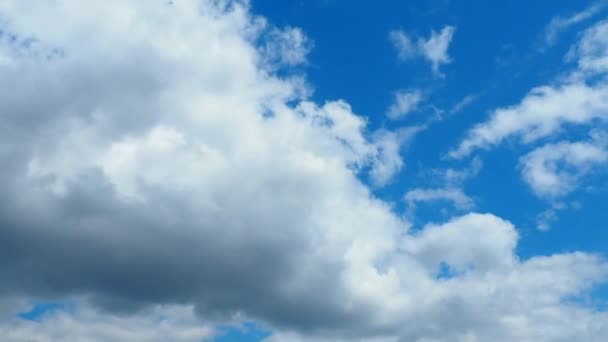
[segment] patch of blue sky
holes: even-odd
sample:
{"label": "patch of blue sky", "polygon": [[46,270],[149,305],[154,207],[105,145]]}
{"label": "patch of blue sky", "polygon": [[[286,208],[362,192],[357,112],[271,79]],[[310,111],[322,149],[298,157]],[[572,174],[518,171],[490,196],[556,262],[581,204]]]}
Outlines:
{"label": "patch of blue sky", "polygon": [[64,302],[36,302],[38,303],[33,303],[29,311],[23,312],[17,315],[22,319],[32,321],[39,321],[49,314],[59,311],[72,311],[72,304]]}
{"label": "patch of blue sky", "polygon": [[243,324],[239,326],[225,326],[219,328],[220,332],[216,338],[215,338],[214,342],[257,342],[262,341],[266,338],[270,336],[270,332],[269,332],[258,325],[252,322],[248,322]]}

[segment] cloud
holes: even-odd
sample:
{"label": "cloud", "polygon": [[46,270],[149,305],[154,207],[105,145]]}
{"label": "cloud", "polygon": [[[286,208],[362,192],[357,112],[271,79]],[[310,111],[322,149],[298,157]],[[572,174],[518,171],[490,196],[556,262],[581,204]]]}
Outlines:
{"label": "cloud", "polygon": [[475,203],[474,199],[467,195],[463,189],[463,184],[469,179],[476,176],[484,165],[480,158],[473,158],[469,166],[464,168],[450,168],[432,169],[425,175],[431,183],[425,187],[414,188],[406,192],[404,199],[407,205],[407,209],[410,217],[414,216],[418,203],[425,203],[440,202],[441,213],[447,213],[445,204],[448,203],[458,210],[463,211],[470,210],[475,207]]}
{"label": "cloud", "polygon": [[416,110],[423,98],[422,92],[417,90],[410,91],[404,90],[399,91],[395,92],[393,102],[388,109],[386,113],[387,117],[393,120],[395,120],[403,117],[409,113]]}
{"label": "cloud", "polygon": [[168,341],[185,342],[194,342],[209,341],[214,335],[214,330],[196,317],[191,307],[173,306],[169,307],[158,307],[143,313],[121,317],[100,313],[88,307],[78,307],[74,313],[60,310],[47,313],[37,321],[32,321],[21,319],[14,319],[0,323],[0,332],[5,342],[56,341],[88,341],[92,342],[115,341],[154,342]]}
{"label": "cloud", "polygon": [[[270,340],[287,337],[309,341],[388,340],[588,341],[601,340],[607,333],[607,316],[571,299],[608,280],[608,263],[600,256],[584,253],[557,254],[521,260],[515,254],[518,232],[512,224],[491,214],[472,213],[411,232],[408,223],[359,179],[368,175],[386,182],[401,166],[398,147],[415,128],[393,131],[369,131],[366,120],[341,99],[318,104],[310,100],[305,82],[288,68],[275,72],[287,61],[264,55],[268,39],[282,39],[270,24],[251,14],[246,1],[188,1],[172,2],[102,1],[0,1],[3,30],[21,37],[36,37],[39,48],[4,42],[0,49],[8,62],[0,67],[0,87],[12,90],[0,93],[0,162],[5,166],[0,178],[0,300],[6,313],[19,304],[14,298],[81,301],[80,311],[55,313],[36,325],[3,319],[0,328],[14,339],[117,341],[198,339],[213,331],[206,322],[256,321],[276,333]],[[440,273],[446,266],[451,272],[447,278]]]}
{"label": "cloud", "polygon": [[414,44],[412,39],[407,34],[400,30],[390,31],[389,38],[398,52],[399,60],[406,61],[419,56],[423,57],[431,63],[433,73],[437,76],[443,76],[440,70],[441,65],[448,64],[452,61],[448,53],[448,49],[456,29],[452,26],[445,26],[441,31],[437,32],[433,30],[427,39],[420,37]]}
{"label": "cloud", "polygon": [[449,112],[450,114],[454,114],[460,112],[474,102],[479,98],[479,94],[471,94],[466,96],[459,101],[453,105]]}
{"label": "cloud", "polygon": [[[381,138],[377,145],[366,138],[365,119],[354,114],[344,101],[335,101],[319,106],[301,97],[301,80],[275,77],[260,63],[264,52],[253,43],[266,31],[240,2],[181,2],[173,4],[124,2],[100,3],[84,11],[80,2],[67,0],[57,4],[3,2],[0,11],[12,21],[10,29],[60,48],[66,56],[52,61],[35,57],[13,59],[14,66],[3,68],[1,82],[15,91],[2,93],[1,160],[12,165],[3,172],[0,240],[9,243],[2,248],[2,279],[13,279],[2,286],[0,296],[57,297],[86,296],[89,303],[110,312],[133,312],[157,304],[190,303],[203,318],[231,319],[237,313],[278,326],[296,326],[302,330],[359,321],[377,300],[357,295],[346,276],[356,279],[357,268],[346,264],[375,258],[392,244],[391,237],[407,226],[390,212],[388,205],[371,198],[368,189],[358,181],[357,172],[387,162],[398,164],[399,156],[382,157],[391,150]],[[366,246],[353,244],[352,236],[361,234]],[[349,223],[343,219],[354,210],[362,212]],[[49,27],[48,16],[65,18]],[[20,137],[38,132],[24,143]],[[385,182],[393,169],[381,173]],[[358,309],[339,303],[353,303]],[[358,257],[345,257],[347,251]]]}
{"label": "cloud", "polygon": [[417,188],[408,191],[405,196],[405,199],[411,209],[419,202],[429,202],[445,200],[453,204],[458,209],[462,210],[471,209],[474,205],[474,201],[461,190],[462,189],[454,188],[426,189]]}
{"label": "cloud", "polygon": [[608,160],[608,153],[604,148],[593,143],[585,142],[559,142],[561,143],[548,144],[536,149],[520,158],[520,163],[524,180],[530,186],[537,196],[550,199],[558,198],[566,195],[573,191],[577,188],[581,177],[588,173],[595,167],[607,162]]}
{"label": "cloud", "polygon": [[546,85],[534,88],[524,97],[520,103],[504,108],[500,108],[493,111],[489,119],[485,122],[478,124],[467,132],[466,136],[456,149],[450,151],[450,156],[454,158],[462,158],[470,154],[477,149],[488,149],[510,137],[516,137],[524,143],[530,143],[542,138],[550,136],[561,131],[564,125],[587,125],[594,120],[606,120],[608,116],[608,81],[605,76],[608,69],[608,38],[608,22],[601,22],[584,32],[579,42],[571,49],[570,57],[576,59],[577,67],[560,83],[553,85]]}
{"label": "cloud", "polygon": [[566,17],[562,16],[557,16],[552,19],[545,29],[544,36],[544,43],[545,47],[549,47],[555,44],[560,34],[571,27],[595,16],[606,7],[607,1],[600,1],[595,3],[583,10]]}
{"label": "cloud", "polygon": [[451,59],[448,54],[448,49],[456,29],[451,26],[446,26],[438,33],[432,30],[431,36],[425,41],[419,42],[424,55],[431,63],[433,72],[437,75],[442,75],[439,69],[441,65],[451,63]]}
{"label": "cloud", "polygon": [[311,49],[313,44],[300,28],[288,27],[283,29],[273,28],[270,33],[265,44],[262,48],[262,55],[265,56],[270,66],[282,65],[289,66],[293,66],[307,63],[307,56]]}
{"label": "cloud", "polygon": [[586,30],[578,43],[572,47],[568,54],[567,58],[576,60],[578,68],[571,77],[575,80],[583,79],[586,77],[592,78],[597,75],[604,76],[608,69],[608,38],[606,38],[608,33],[608,21],[602,21]]}
{"label": "cloud", "polygon": [[413,127],[402,128],[395,131],[381,130],[375,132],[373,136],[374,145],[377,146],[377,154],[375,155],[369,175],[373,183],[377,186],[386,186],[403,167],[404,163],[401,157],[401,151],[404,145],[413,139],[416,134],[425,129],[423,126],[411,126]]}
{"label": "cloud", "polygon": [[397,51],[399,60],[406,61],[415,57],[419,54],[418,48],[409,36],[400,30],[396,30],[389,32],[389,39]]}
{"label": "cloud", "polygon": [[433,170],[434,177],[438,177],[442,179],[442,181],[449,185],[454,186],[458,186],[462,185],[462,183],[471,178],[477,176],[483,167],[483,162],[480,158],[476,157],[471,160],[471,161],[469,166],[463,169],[448,168],[446,169]]}
{"label": "cloud", "polygon": [[[491,215],[469,214],[441,224],[427,226],[418,234],[406,238],[401,247],[405,254],[400,260],[401,269],[408,274],[407,294],[393,298],[396,307],[403,300],[413,304],[399,317],[410,324],[400,324],[398,336],[384,335],[363,337],[357,336],[358,341],[469,341],[473,340],[490,341],[559,341],[565,338],[576,341],[599,341],[608,327],[606,314],[582,309],[572,302],[566,303],[557,299],[576,289],[582,290],[600,274],[605,274],[608,270],[597,257],[579,253],[556,255],[548,257],[537,257],[524,261],[519,260],[514,254],[518,238],[517,232],[510,223]],[[298,333],[281,331],[266,341],[349,341],[354,337],[326,338],[318,336],[304,336]],[[461,330],[461,326],[476,326],[470,330]],[[449,271],[447,278],[444,274],[446,267]],[[575,324],[563,324],[572,320]]]}

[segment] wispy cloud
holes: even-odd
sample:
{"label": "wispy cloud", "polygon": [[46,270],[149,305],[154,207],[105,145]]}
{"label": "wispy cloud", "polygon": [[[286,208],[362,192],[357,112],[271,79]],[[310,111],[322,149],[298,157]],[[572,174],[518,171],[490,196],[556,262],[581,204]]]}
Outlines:
{"label": "wispy cloud", "polygon": [[531,143],[559,132],[566,124],[586,125],[595,120],[608,121],[608,84],[604,82],[586,82],[592,79],[608,80],[608,22],[604,20],[585,31],[578,43],[573,46],[568,56],[577,61],[577,68],[551,84],[535,87],[516,105],[495,109],[487,121],[478,124],[468,131],[466,136],[457,148],[449,152],[452,158],[463,158],[478,149],[488,149],[511,137],[517,138],[524,144]]}
{"label": "wispy cloud", "polygon": [[387,110],[386,114],[388,118],[395,120],[401,118],[410,113],[418,108],[418,106],[423,99],[423,95],[421,91],[417,90],[400,90],[394,93],[393,102]]}
{"label": "wispy cloud", "polygon": [[419,37],[415,40],[401,30],[397,30],[389,32],[389,38],[397,51],[400,60],[405,61],[421,56],[430,62],[432,67],[433,73],[437,76],[444,76],[440,69],[441,65],[448,64],[452,61],[449,55],[448,50],[456,29],[452,26],[446,26],[439,32],[432,30],[429,38]]}
{"label": "wispy cloud", "polygon": [[457,209],[464,210],[472,208],[475,202],[460,189],[456,188],[441,188],[435,189],[417,188],[407,192],[404,197],[410,210],[419,202],[447,201],[453,204]]}
{"label": "wispy cloud", "polygon": [[454,114],[460,112],[474,102],[479,98],[479,94],[471,94],[466,96],[459,101],[453,105],[449,112],[450,114]]}
{"label": "wispy cloud", "polygon": [[579,12],[566,16],[559,15],[554,17],[546,27],[544,33],[544,42],[543,49],[554,45],[557,41],[560,34],[564,31],[573,26],[591,18],[600,13],[605,8],[608,3],[607,1],[599,1]]}

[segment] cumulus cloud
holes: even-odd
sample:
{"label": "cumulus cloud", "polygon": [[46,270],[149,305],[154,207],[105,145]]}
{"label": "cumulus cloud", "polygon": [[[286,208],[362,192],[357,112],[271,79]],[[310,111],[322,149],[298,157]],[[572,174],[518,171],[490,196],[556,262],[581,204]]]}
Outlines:
{"label": "cumulus cloud", "polygon": [[[606,274],[608,270],[596,256],[578,253],[533,258],[525,261],[519,260],[513,252],[519,235],[510,223],[491,215],[469,214],[441,224],[427,226],[418,234],[408,236],[403,242],[399,269],[408,273],[407,292],[393,299],[396,306],[410,302],[406,310],[398,313],[405,323],[395,328],[399,332],[397,336],[385,335],[355,338],[361,341],[522,341],[560,341],[566,339],[577,341],[600,341],[608,326],[606,320],[608,315],[583,308],[571,302],[559,301],[566,293],[583,290],[601,274]],[[317,336],[306,336],[293,332],[280,332],[266,341],[349,341],[354,337],[343,337],[325,338]],[[474,325],[473,330],[463,330],[458,327]]]}
{"label": "cumulus cloud", "polygon": [[595,167],[607,162],[608,160],[608,153],[603,147],[591,142],[559,142],[561,143],[549,144],[538,148],[527,154],[520,159],[520,163],[523,177],[526,182],[538,196],[551,199],[555,199],[564,196],[576,189],[581,178]]}
{"label": "cumulus cloud", "polygon": [[401,118],[406,115],[413,111],[415,111],[422,100],[423,99],[422,92],[418,90],[409,91],[405,90],[401,90],[394,93],[394,97],[393,102],[388,109],[386,113],[387,117],[394,120]]}
{"label": "cumulus cloud", "polygon": [[576,59],[577,67],[558,84],[540,86],[533,89],[526,95],[520,103],[504,108],[495,109],[487,121],[479,124],[469,130],[464,139],[457,148],[450,152],[450,156],[454,158],[463,158],[478,149],[488,149],[510,137],[516,137],[524,143],[530,143],[560,132],[565,125],[587,125],[595,120],[605,121],[608,117],[608,81],[606,77],[608,65],[608,22],[604,21],[599,23],[584,32],[580,40],[572,49],[569,54],[570,58]]}
{"label": "cumulus cloud", "polygon": [[[150,2],[113,0],[104,2],[11,0],[0,2],[3,30],[19,37],[36,37],[36,47],[4,41],[1,45],[0,87],[12,91],[0,93],[0,160],[4,166],[0,182],[0,300],[8,313],[16,304],[5,298],[69,300],[78,297],[81,311],[56,313],[37,323],[2,321],[0,330],[16,341],[68,339],[98,341],[195,340],[213,333],[206,322],[257,321],[273,330],[275,340],[338,341],[358,340],[451,341],[479,340],[500,341],[600,341],[607,332],[608,317],[570,299],[608,280],[608,263],[600,256],[583,253],[560,254],[519,260],[515,254],[518,232],[512,224],[491,214],[469,214],[410,233],[409,225],[359,179],[367,173],[385,183],[401,166],[398,148],[410,131],[368,131],[366,121],[341,99],[320,104],[310,101],[303,79],[268,63],[291,64],[302,60],[265,55],[268,39],[285,39],[268,22],[251,14],[246,1],[198,1]],[[446,266],[451,272],[447,278],[440,273]]]}
{"label": "cumulus cloud", "polygon": [[433,73],[438,76],[443,76],[440,70],[441,65],[448,64],[452,61],[448,53],[448,49],[456,29],[452,26],[445,26],[441,31],[437,32],[433,30],[428,38],[419,37],[416,42],[404,32],[400,30],[394,30],[389,33],[389,38],[397,51],[399,59],[405,61],[419,56],[424,58],[431,63]]}

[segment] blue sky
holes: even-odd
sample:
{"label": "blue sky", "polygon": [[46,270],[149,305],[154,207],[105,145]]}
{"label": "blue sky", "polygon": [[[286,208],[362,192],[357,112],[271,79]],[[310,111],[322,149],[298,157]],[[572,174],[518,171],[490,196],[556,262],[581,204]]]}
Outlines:
{"label": "blue sky", "polygon": [[0,179],[5,194],[0,197],[0,240],[1,278],[12,279],[0,292],[0,329],[15,342],[48,338],[132,341],[153,340],[238,342],[361,341],[501,341],[599,341],[608,331],[607,190],[608,136],[608,1],[381,1],[239,1],[109,2],[87,10],[76,0],[58,0],[56,6],[11,0],[0,6],[0,85],[15,90],[0,97],[0,161],[11,166]]}
{"label": "blue sky", "polygon": [[[346,5],[340,1],[307,1],[270,2],[253,1],[253,9],[278,24],[301,27],[315,43],[305,72],[314,88],[314,97],[318,102],[338,98],[346,99],[357,113],[368,117],[370,126],[394,128],[407,124],[421,123],[434,114],[431,105],[446,112],[469,95],[475,99],[459,112],[418,135],[405,151],[407,165],[390,186],[376,191],[378,195],[398,205],[404,192],[413,187],[425,186],[429,179],[423,175],[427,169],[463,165],[460,161],[445,161],[443,156],[463,138],[464,132],[477,123],[486,120],[493,109],[517,104],[533,87],[553,82],[573,65],[564,62],[565,56],[583,29],[606,17],[607,11],[595,1],[554,1],[546,3],[519,1],[500,2],[470,1],[464,3],[451,1],[389,1],[373,6],[364,1],[353,1]],[[605,174],[593,175],[567,200],[580,202],[580,208],[561,211],[550,232],[539,231],[536,227],[537,215],[551,205],[534,195],[522,180],[517,165],[517,159],[531,147],[512,143],[479,153],[484,162],[482,171],[466,183],[467,191],[477,199],[478,211],[495,213],[515,223],[526,236],[519,244],[519,254],[524,257],[540,253],[548,254],[581,249],[597,252],[605,252],[607,234],[604,223],[608,217],[603,204],[607,199]],[[421,59],[405,62],[399,60],[387,34],[393,30],[402,30],[412,35],[428,36],[432,30],[438,31],[448,24],[457,28],[449,47],[449,53],[452,63],[442,66],[445,77],[439,78],[433,76],[426,61]],[[418,110],[396,122],[387,119],[385,113],[392,100],[392,94],[399,89],[418,89],[425,93],[425,100]],[[546,32],[552,18],[573,16],[593,6],[600,8],[593,15],[560,31],[552,45],[546,46]],[[432,221],[438,210],[428,210],[428,217],[421,218],[420,222]],[[575,127],[565,135],[586,134]]]}

